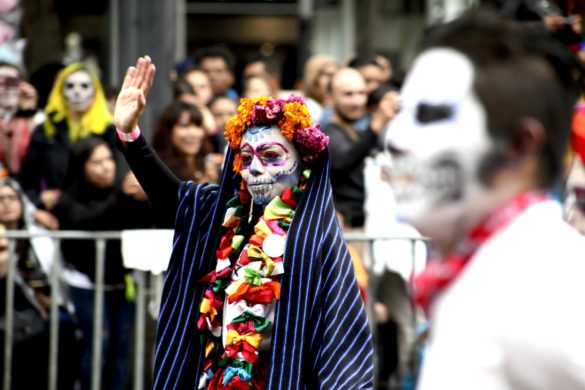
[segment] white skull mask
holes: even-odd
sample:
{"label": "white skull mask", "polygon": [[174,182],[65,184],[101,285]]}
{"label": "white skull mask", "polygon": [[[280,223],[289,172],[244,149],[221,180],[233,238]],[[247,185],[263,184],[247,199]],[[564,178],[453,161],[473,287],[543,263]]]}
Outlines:
{"label": "white skull mask", "polygon": [[64,80],[63,87],[63,95],[71,112],[78,113],[84,113],[92,104],[95,94],[95,88],[88,72],[84,70],[79,70],[72,73]]}
{"label": "white skull mask", "polygon": [[0,110],[2,114],[7,113],[13,114],[17,110],[20,96],[19,87],[19,77],[18,70],[10,66],[0,66]]}

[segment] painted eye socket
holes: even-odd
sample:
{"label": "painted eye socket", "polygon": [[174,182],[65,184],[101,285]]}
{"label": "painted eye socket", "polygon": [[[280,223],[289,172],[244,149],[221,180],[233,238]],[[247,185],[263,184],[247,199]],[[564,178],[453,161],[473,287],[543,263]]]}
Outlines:
{"label": "painted eye socket", "polygon": [[280,159],[284,156],[279,153],[275,151],[269,150],[270,151],[265,151],[261,153],[261,156],[263,160],[268,161],[270,162],[279,160]]}
{"label": "painted eye socket", "polygon": [[241,155],[242,165],[246,167],[250,166],[254,156],[253,153],[247,152],[241,152]]}
{"label": "painted eye socket", "polygon": [[[64,84],[64,88],[68,90],[71,90],[75,88],[77,84],[69,82]],[[81,83],[79,84],[78,84],[80,88],[86,90],[90,88],[90,84],[88,83]]]}
{"label": "painted eye socket", "polygon": [[262,149],[259,154],[259,157],[264,161],[269,163],[272,162],[276,162],[284,160],[286,157],[287,153],[279,147],[274,145],[272,145]]}
{"label": "painted eye socket", "polygon": [[450,119],[454,116],[454,107],[444,104],[439,104],[435,105],[422,103],[417,106],[416,117],[419,123],[424,124],[428,124],[433,122],[437,122]]}

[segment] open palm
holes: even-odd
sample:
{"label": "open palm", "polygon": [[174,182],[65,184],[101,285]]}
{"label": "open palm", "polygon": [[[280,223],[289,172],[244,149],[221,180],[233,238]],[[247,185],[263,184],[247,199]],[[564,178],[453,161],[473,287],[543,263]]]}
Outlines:
{"label": "open palm", "polygon": [[146,98],[153,82],[155,71],[155,67],[149,56],[145,56],[138,59],[135,67],[129,67],[125,76],[122,87],[117,99],[114,111],[114,123],[117,129],[125,133],[130,133],[137,125],[146,103]]}

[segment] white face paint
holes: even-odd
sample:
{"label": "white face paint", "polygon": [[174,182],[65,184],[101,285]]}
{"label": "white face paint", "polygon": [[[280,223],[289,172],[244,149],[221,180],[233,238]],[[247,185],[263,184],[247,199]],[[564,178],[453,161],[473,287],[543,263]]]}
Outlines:
{"label": "white face paint", "polygon": [[82,114],[92,105],[95,93],[95,88],[88,72],[80,70],[72,73],[64,80],[63,87],[63,95],[71,112]]}
{"label": "white face paint", "polygon": [[241,174],[243,179],[246,183],[254,204],[265,205],[276,196],[281,195],[286,188],[290,188],[297,184],[301,171],[301,162],[297,151],[293,144],[284,137],[278,126],[252,126],[247,129],[242,138],[240,145],[240,151],[242,159]]}
{"label": "white face paint", "polygon": [[453,49],[432,49],[421,54],[415,62],[402,90],[402,103],[401,110],[391,123],[386,140],[387,144],[399,151],[392,153],[392,165],[390,181],[396,196],[399,217],[412,221],[419,220],[440,207],[468,200],[481,186],[478,176],[480,163],[494,144],[488,135],[485,110],[473,92],[475,73],[471,60]]}
{"label": "white face paint", "polygon": [[20,80],[18,70],[10,66],[0,66],[0,113],[3,114],[7,113],[12,114],[17,111],[20,95],[19,86]]}

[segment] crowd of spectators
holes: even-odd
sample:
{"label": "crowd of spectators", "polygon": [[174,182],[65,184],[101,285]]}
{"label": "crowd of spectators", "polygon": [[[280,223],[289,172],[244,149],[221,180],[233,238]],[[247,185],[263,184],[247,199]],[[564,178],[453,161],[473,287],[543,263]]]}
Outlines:
{"label": "crowd of spectators", "polygon": [[[204,47],[176,66],[168,84],[173,91],[173,101],[169,102],[154,129],[150,145],[180,180],[219,183],[226,143],[223,134],[225,122],[236,113],[239,97],[276,96],[294,92],[304,96],[313,119],[330,138],[329,150],[334,201],[343,227],[348,231],[363,231],[368,216],[364,206],[368,195],[364,175],[367,159],[383,155],[385,134],[394,116],[400,109],[400,80],[396,79],[389,59],[377,53],[365,53],[341,60],[317,53],[306,61],[299,91],[284,91],[280,83],[282,66],[278,59],[257,54],[238,60],[224,45]],[[172,228],[175,216],[162,214],[151,207],[144,193],[114,147],[115,129],[112,122],[112,112],[98,76],[82,62],[64,64],[54,75],[53,88],[47,97],[39,97],[36,89],[28,81],[22,64],[0,56],[0,228],[28,230],[118,230],[136,228]],[[53,255],[33,239],[18,241],[15,250],[18,271],[15,288],[15,310],[22,312],[22,320],[41,325],[29,334],[15,332],[13,385],[34,388],[47,378],[26,376],[18,367],[35,365],[40,373],[45,371],[48,341],[48,301],[58,298],[60,307],[60,366],[69,368],[59,372],[60,388],[73,388],[76,382],[89,389],[91,366],[95,248],[93,242],[63,241],[60,249],[65,269],[61,291],[51,291],[47,282]],[[129,378],[129,338],[134,321],[134,305],[128,293],[132,288],[132,274],[123,267],[119,243],[110,242],[106,249],[106,261],[103,384],[110,389],[124,389]],[[377,304],[373,320],[380,324],[380,389],[390,385],[385,381],[405,375],[412,340],[398,340],[406,310],[412,316],[406,300],[407,280],[393,272],[381,276],[381,280],[394,280],[403,293],[398,301],[383,289],[373,296]],[[565,15],[557,8],[533,8],[531,1],[514,8],[508,3],[501,11],[507,15],[541,25],[561,38],[577,52],[581,52],[581,17]],[[8,245],[0,237],[0,282],[4,283]],[[394,311],[386,301],[405,308],[392,319]],[[242,69],[241,85],[236,85],[236,69]],[[37,106],[39,101],[47,101],[44,107]],[[378,175],[384,180],[383,166]],[[114,88],[108,98],[116,97]],[[359,248],[353,257],[361,257]]]}

